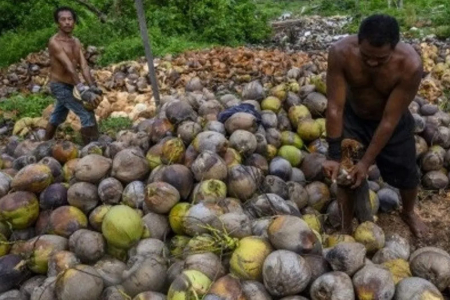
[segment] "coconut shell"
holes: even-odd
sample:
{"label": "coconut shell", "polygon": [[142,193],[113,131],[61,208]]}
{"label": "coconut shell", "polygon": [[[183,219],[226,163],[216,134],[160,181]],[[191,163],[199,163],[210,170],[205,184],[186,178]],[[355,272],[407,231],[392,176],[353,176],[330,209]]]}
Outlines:
{"label": "coconut shell", "polygon": [[271,223],[268,228],[268,234],[271,244],[277,249],[282,249],[289,250],[302,255],[305,254],[322,254],[322,245],[305,221],[297,217],[284,215],[285,216],[277,216]]}
{"label": "coconut shell", "polygon": [[199,153],[206,151],[211,151],[217,153],[221,155],[225,153],[228,146],[228,141],[223,134],[217,132],[211,131],[205,131],[198,134],[192,143],[193,147]]}
{"label": "coconut shell", "polygon": [[168,183],[174,187],[178,190],[182,199],[187,199],[189,196],[193,188],[193,184],[194,178],[192,172],[186,167],[184,165],[174,164],[175,165],[165,166],[160,169],[157,179],[151,181],[151,175],[148,182],[161,181]]}
{"label": "coconut shell", "polygon": [[353,242],[343,242],[338,244],[326,253],[325,257],[331,266],[334,271],[341,271],[351,276],[359,270],[364,265],[364,261],[366,252],[366,248],[362,244]]}
{"label": "coconut shell", "polygon": [[244,201],[251,198],[254,193],[256,192],[260,185],[262,180],[262,174],[261,170],[250,166],[237,165],[232,167],[228,170],[227,189],[229,196],[237,198],[240,200]]}
{"label": "coconut shell", "polygon": [[271,297],[265,288],[263,284],[257,281],[251,280],[245,280],[247,281],[242,281],[242,287],[244,294],[247,298],[248,299],[254,299],[269,300],[273,299]]}
{"label": "coconut shell", "polygon": [[315,181],[305,186],[307,187],[305,187],[307,194],[308,192],[308,204],[315,209],[319,211],[321,211],[326,208],[331,199],[330,196],[330,192],[327,185],[322,182],[318,181]]}
{"label": "coconut shell", "polygon": [[400,300],[410,300],[429,299],[444,300],[443,296],[437,288],[430,282],[424,279],[416,277],[412,277],[401,280],[397,285],[396,291],[393,299]]}
{"label": "coconut shell", "polygon": [[446,290],[450,283],[450,258],[446,255],[441,254],[433,251],[428,251],[415,255],[414,257],[410,262],[410,267],[413,275],[428,280],[432,283],[441,291]]}
{"label": "coconut shell", "polygon": [[0,199],[0,221],[5,221],[12,225],[12,229],[25,229],[33,225],[36,221],[39,215],[39,203],[37,197],[33,193],[21,191],[13,192],[1,198]]}
{"label": "coconut shell", "polygon": [[211,281],[215,281],[224,276],[225,276],[226,272],[219,257],[213,253],[207,252],[209,253],[194,254],[187,256],[184,262],[184,269],[191,270],[196,270],[201,272],[208,277]]}
{"label": "coconut shell", "polygon": [[219,180],[209,179],[211,180],[206,180],[202,181],[196,185],[192,194],[192,202],[193,204],[205,201],[210,202],[217,203],[226,198],[227,192],[226,184]]}
{"label": "coconut shell", "polygon": [[269,166],[267,160],[261,155],[257,153],[254,153],[245,159],[244,164],[244,165],[248,166],[252,166],[257,168],[261,170],[265,176],[266,175],[267,175],[269,170]]}
{"label": "coconut shell", "polygon": [[255,80],[245,85],[242,92],[242,98],[244,99],[261,100],[265,98],[265,93],[263,88],[260,82]]}
{"label": "coconut shell", "polygon": [[323,275],[317,278],[313,283],[310,290],[311,298],[314,300],[326,300],[330,299],[337,300],[354,300],[355,298],[354,290],[351,278],[345,273],[337,271],[338,272],[331,272]]}
{"label": "coconut shell", "polygon": [[272,175],[269,175],[265,177],[265,178],[262,185],[262,191],[265,193],[272,193],[276,194],[282,198],[287,200],[288,198],[289,200],[288,185],[282,179],[276,176]]}
{"label": "coconut shell", "polygon": [[68,205],[67,198],[67,188],[63,184],[59,183],[54,183],[45,189],[40,195],[40,200],[39,202],[40,208],[44,210],[49,209],[54,209],[64,205]]}
{"label": "coconut shell", "polygon": [[143,182],[139,181],[133,181],[127,185],[123,191],[122,196],[122,203],[129,206],[133,208],[142,208],[142,205],[144,202],[145,197],[144,192],[145,186]]}
{"label": "coconut shell", "polygon": [[53,233],[65,237],[70,237],[71,234],[79,229],[86,228],[88,224],[88,220],[84,214],[81,210],[75,207],[71,206],[61,206],[53,211],[50,216],[48,227],[49,227],[49,233]]}
{"label": "coconut shell", "polygon": [[425,116],[429,116],[433,115],[438,112],[439,109],[437,105],[426,103],[428,104],[425,104],[420,107],[420,111],[421,115]]}
{"label": "coconut shell", "polygon": [[217,132],[223,135],[226,135],[226,130],[224,124],[218,121],[214,121],[214,120],[212,121],[208,121],[204,127],[203,128],[204,131],[210,131]]}
{"label": "coconut shell", "polygon": [[60,182],[64,181],[64,176],[63,169],[60,163],[55,159],[51,157],[45,157],[39,161],[39,164],[43,164],[48,166],[51,170],[53,178],[53,182]]}
{"label": "coconut shell", "polygon": [[156,213],[163,214],[168,213],[175,204],[177,204],[180,199],[180,195],[177,189],[169,184],[164,182],[153,182],[145,187],[145,196],[144,200],[146,205],[148,209]]}
{"label": "coconut shell", "polygon": [[168,217],[164,215],[151,212],[147,212],[145,216],[141,219],[144,223],[144,225],[149,232],[149,236],[152,238],[161,240],[165,240],[170,232],[170,227]]}
{"label": "coconut shell", "polygon": [[251,199],[244,204],[244,209],[246,213],[255,218],[266,216],[283,215],[290,214],[291,210],[283,198],[275,194],[269,194],[262,194],[258,196]]}
{"label": "coconut shell", "polygon": [[355,232],[354,237],[356,241],[362,244],[366,247],[368,253],[373,253],[384,247],[385,243],[385,236],[383,230],[379,226],[372,222],[364,222],[357,227]]}
{"label": "coconut shell", "polygon": [[61,250],[63,251],[58,251],[51,255],[48,261],[48,267],[47,276],[56,276],[60,274],[64,271],[77,265],[80,264],[80,260],[75,256],[75,254],[69,251]]}
{"label": "coconut shell", "polygon": [[67,196],[67,200],[70,205],[78,208],[82,211],[87,215],[91,210],[95,208],[100,200],[98,196],[98,191],[97,187],[93,184],[86,182],[78,182],[73,185],[68,189]]}
{"label": "coconut shell", "polygon": [[3,293],[15,287],[18,283],[26,278],[26,265],[25,261],[23,261],[21,257],[17,255],[10,254],[0,257],[0,272],[2,280],[0,282],[0,293]]}
{"label": "coconut shell", "polygon": [[98,194],[101,201],[106,204],[117,204],[120,202],[123,190],[123,187],[121,183],[116,179],[112,177],[105,179],[101,181],[98,187]]}
{"label": "coconut shell", "polygon": [[448,176],[447,176],[440,171],[429,171],[423,176],[422,181],[423,185],[426,189],[437,190],[444,189],[448,186],[449,180]]}
{"label": "coconut shell", "polygon": [[263,278],[264,284],[268,292],[273,296],[280,297],[297,294],[303,291],[307,286],[311,279],[311,272],[310,267],[304,258],[293,252],[285,250],[276,250],[269,255],[264,262],[263,269]]}
{"label": "coconut shell", "polygon": [[52,156],[62,164],[63,164],[72,159],[77,158],[79,153],[78,151],[78,147],[73,143],[69,141],[60,141],[62,142],[58,142],[53,146],[52,151]]}
{"label": "coconut shell", "polygon": [[90,154],[80,159],[77,163],[75,169],[75,178],[80,181],[84,181],[92,183],[97,183],[101,181],[109,172],[112,164],[112,160],[97,154]]}
{"label": "coconut shell", "polygon": [[367,296],[370,299],[390,299],[394,296],[395,290],[395,284],[391,273],[386,269],[382,267],[374,265],[366,265],[353,276],[353,281],[358,299],[362,299]]}
{"label": "coconut shell", "polygon": [[326,109],[327,107],[327,98],[323,95],[319,93],[315,92],[311,92],[313,93],[308,94],[305,99],[304,99],[302,104],[306,106],[311,113],[313,117],[323,117]]}
{"label": "coconut shell", "polygon": [[269,169],[269,174],[272,175],[276,176],[285,181],[289,180],[292,174],[292,167],[291,163],[287,160],[281,157],[276,157],[270,162]]}
{"label": "coconut shell", "polygon": [[197,116],[197,115],[193,109],[187,102],[177,100],[168,103],[166,108],[165,111],[167,119],[173,124],[178,125],[176,124],[180,124],[184,121],[195,121]]}
{"label": "coconut shell", "polygon": [[402,259],[396,259],[385,262],[381,265],[386,268],[391,272],[394,282],[394,284],[397,284],[402,280],[406,278],[412,277],[410,267],[408,262]]}
{"label": "coconut shell", "polygon": [[47,165],[41,164],[32,164],[25,167],[18,172],[14,177],[11,183],[11,188],[15,190],[20,190],[38,193],[41,192],[51,184],[53,180],[51,169]]}
{"label": "coconut shell", "polygon": [[101,233],[89,230],[84,229],[80,229],[72,234],[69,239],[69,248],[71,252],[75,253],[82,263],[94,263],[98,261],[105,253],[106,243]]}
{"label": "coconut shell", "polygon": [[185,145],[189,145],[194,139],[202,130],[201,126],[197,123],[193,121],[185,121],[180,124],[177,128],[177,136],[178,136],[182,139],[185,144]]}
{"label": "coconut shell", "polygon": [[133,298],[133,300],[166,300],[166,296],[164,294],[155,292],[147,291],[148,292],[144,292],[140,293]]}
{"label": "coconut shell", "polygon": [[255,133],[258,127],[257,121],[256,117],[249,113],[241,112],[237,112],[227,119],[228,120],[224,123],[227,133],[230,134],[239,129],[248,131],[252,133]]}
{"label": "coconut shell", "polygon": [[134,148],[126,149],[121,151],[114,157],[112,165],[112,170],[111,175],[121,181],[127,183],[144,178],[150,170],[149,165],[142,151],[138,150]]}
{"label": "coconut shell", "polygon": [[244,156],[248,156],[250,155],[256,150],[257,146],[257,141],[254,135],[251,133],[247,131],[243,130],[235,130],[231,135],[229,139],[229,143],[230,147],[236,149],[240,154]]}
{"label": "coconut shell", "polygon": [[307,181],[322,181],[324,178],[322,165],[323,163],[326,159],[325,155],[318,153],[312,153],[310,154],[305,156],[300,166],[301,171],[303,172]]}
{"label": "coconut shell", "polygon": [[27,241],[25,246],[27,249],[25,255],[31,259],[27,261],[28,268],[34,272],[40,274],[46,274],[48,270],[48,263],[51,256],[59,251],[67,250],[68,246],[68,240],[63,237],[55,235],[43,235]]}
{"label": "coconut shell", "polygon": [[[55,289],[58,299],[65,299],[69,300],[80,299],[92,300],[100,298],[104,286],[103,281],[97,271],[93,267],[85,265],[78,265],[73,268],[69,269],[60,277],[56,280],[56,289]],[[83,285],[83,290],[78,288]]]}
{"label": "coconut shell", "polygon": [[28,299],[30,298],[34,288],[38,287],[43,284],[43,283],[47,277],[42,275],[36,275],[38,276],[34,276],[27,280],[21,285],[20,290],[23,295]]}
{"label": "coconut shell", "polygon": [[397,209],[400,205],[400,201],[399,196],[395,191],[389,188],[381,188],[377,193],[378,198],[380,203],[380,211],[383,212],[390,212]]}

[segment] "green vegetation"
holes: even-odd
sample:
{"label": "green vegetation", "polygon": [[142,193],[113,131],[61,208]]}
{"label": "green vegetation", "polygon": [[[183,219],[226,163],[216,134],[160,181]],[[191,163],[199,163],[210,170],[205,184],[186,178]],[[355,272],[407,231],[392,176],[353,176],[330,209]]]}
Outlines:
{"label": "green vegetation", "polygon": [[103,133],[112,135],[113,137],[119,131],[128,129],[132,127],[132,122],[129,118],[123,117],[109,117],[99,122],[99,131]]}
{"label": "green vegetation", "polygon": [[[0,44],[2,48],[0,55],[0,67],[4,67],[24,57],[29,53],[45,48],[48,40],[57,29],[53,21],[53,12],[56,7],[66,5],[73,7],[78,12],[79,22],[74,34],[86,45],[102,46],[104,50],[100,63],[104,65],[122,60],[133,59],[144,55],[134,3],[130,0],[92,0],[86,1],[104,14],[107,22],[102,22],[96,13],[75,1],[63,0],[18,0],[13,2],[9,0],[0,0]],[[239,44],[256,42],[264,39],[270,35],[270,28],[267,24],[267,14],[261,12],[252,0],[209,0],[197,1],[175,0],[144,0],[145,11],[153,50],[155,56],[161,56],[167,53],[177,53],[189,49],[202,48],[218,44],[234,46]]]}
{"label": "green vegetation", "polygon": [[42,94],[37,94],[23,95],[17,94],[4,101],[0,102],[0,114],[4,111],[13,113],[14,119],[19,119],[25,117],[40,117],[42,114],[42,112],[46,107],[54,102],[54,98],[50,96],[46,96]]}
{"label": "green vegetation", "polygon": [[450,6],[447,0],[403,0],[403,7],[397,7],[397,0],[393,0],[390,8],[387,0],[318,0],[312,1],[300,0],[296,1],[290,0],[255,0],[260,8],[269,15],[270,18],[275,18],[286,12],[291,12],[294,16],[303,15],[322,15],[326,16],[341,15],[349,15],[353,17],[353,21],[344,30],[352,33],[356,32],[359,24],[362,19],[373,13],[385,13],[396,17],[404,30],[408,30],[412,27],[424,27],[428,33],[435,33],[438,37],[443,38],[450,37],[450,26],[448,21],[450,18]]}

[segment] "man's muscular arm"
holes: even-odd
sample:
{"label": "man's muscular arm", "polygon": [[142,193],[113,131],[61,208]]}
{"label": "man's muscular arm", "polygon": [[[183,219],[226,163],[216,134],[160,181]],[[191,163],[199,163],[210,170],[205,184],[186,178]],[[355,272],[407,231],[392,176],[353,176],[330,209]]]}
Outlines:
{"label": "man's muscular arm", "polygon": [[328,160],[324,162],[323,167],[326,176],[330,177],[334,182],[336,179],[338,174],[340,162],[340,153],[343,122],[343,115],[346,98],[346,84],[341,61],[342,59],[341,55],[335,45],[330,48],[328,56],[327,83],[327,90],[328,104],[326,112],[326,126],[327,140],[329,145],[328,152]]}
{"label": "man's muscular arm", "polygon": [[95,82],[94,81],[90,73],[90,70],[87,62],[83,53],[81,44],[78,39],[76,42],[80,50],[79,56],[80,58],[80,65],[82,74],[89,86],[93,86]]}
{"label": "man's muscular arm", "polygon": [[362,169],[366,169],[373,164],[377,156],[388,142],[392,135],[402,115],[413,100],[419,87],[422,76],[422,66],[420,62],[415,62],[413,66],[410,67],[410,71],[405,74],[396,88],[391,93],[384,110],[382,118],[378,126],[365,154],[352,173],[356,180],[354,186],[355,187],[359,186],[364,178],[365,174],[363,174]]}
{"label": "man's muscular arm", "polygon": [[326,80],[328,103],[326,113],[326,129],[327,137],[334,139],[335,138],[341,138],[343,125],[343,114],[346,98],[346,83],[341,62],[340,63],[341,58],[335,45],[330,48],[328,59],[328,64]]}
{"label": "man's muscular arm", "polygon": [[64,51],[64,50],[61,45],[56,42],[55,40],[51,40],[48,46],[50,55],[54,56],[64,67],[70,74],[73,81],[74,81],[75,85],[77,85],[81,82],[75,67],[69,58]]}

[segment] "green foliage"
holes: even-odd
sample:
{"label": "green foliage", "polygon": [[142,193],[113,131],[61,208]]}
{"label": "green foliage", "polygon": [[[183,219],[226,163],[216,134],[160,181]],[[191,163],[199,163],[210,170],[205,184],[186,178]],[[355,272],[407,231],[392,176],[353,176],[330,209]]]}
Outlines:
{"label": "green foliage", "polygon": [[18,119],[25,117],[38,117],[42,115],[42,111],[47,107],[54,102],[54,97],[48,96],[41,94],[35,94],[25,95],[17,94],[13,96],[0,102],[0,111],[14,112]]}
{"label": "green foliage", "polygon": [[[89,2],[107,16],[107,21],[103,24],[95,13],[82,6],[76,2],[67,0],[16,0],[13,6],[10,0],[0,0],[0,45],[7,45],[0,53],[0,67],[5,66],[17,61],[31,52],[37,51],[45,48],[50,37],[57,32],[57,27],[53,20],[53,12],[56,7],[63,5],[71,6],[78,14],[78,23],[74,33],[84,45],[93,45],[105,48],[101,64],[116,62],[126,59],[134,59],[144,54],[134,2],[130,0],[90,0]],[[194,49],[212,45],[235,45],[260,41],[268,37],[270,33],[267,15],[259,10],[253,0],[144,0],[145,12],[151,39],[153,51],[155,56],[163,55],[167,53],[176,53],[189,49]]]}
{"label": "green foliage", "polygon": [[110,134],[114,136],[115,134],[121,130],[125,130],[131,128],[132,126],[132,122],[129,118],[125,117],[116,117],[114,118],[110,117],[100,121],[99,126],[99,131],[106,134]]}

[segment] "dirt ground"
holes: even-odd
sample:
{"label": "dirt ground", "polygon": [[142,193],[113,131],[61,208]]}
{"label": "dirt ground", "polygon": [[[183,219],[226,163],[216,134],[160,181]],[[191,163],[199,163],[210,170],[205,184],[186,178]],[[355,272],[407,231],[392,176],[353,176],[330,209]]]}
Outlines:
{"label": "dirt ground", "polygon": [[417,207],[417,211],[421,216],[425,223],[430,228],[430,234],[424,238],[418,239],[413,236],[397,212],[390,214],[385,214],[379,213],[377,224],[384,230],[385,234],[396,233],[409,240],[413,251],[417,248],[428,246],[433,246],[438,247],[450,252],[450,191],[446,192],[434,193],[423,191],[419,193],[419,201]]}

